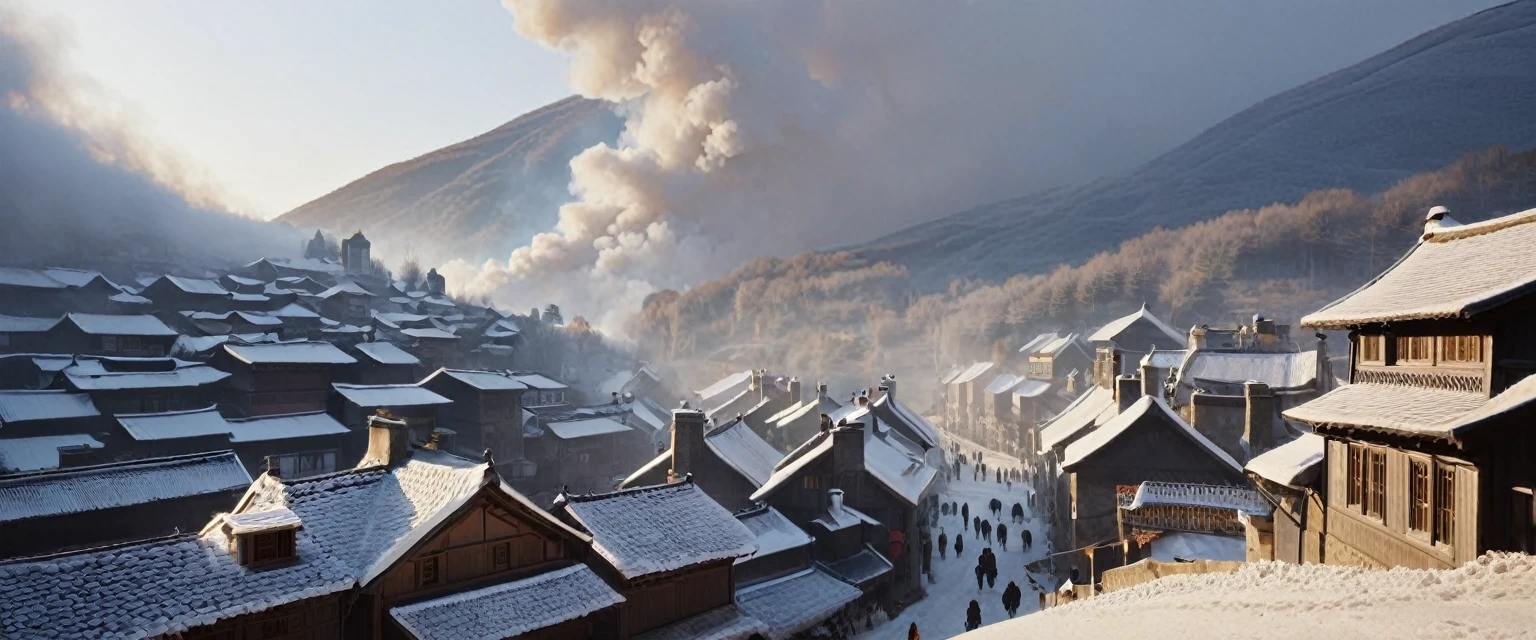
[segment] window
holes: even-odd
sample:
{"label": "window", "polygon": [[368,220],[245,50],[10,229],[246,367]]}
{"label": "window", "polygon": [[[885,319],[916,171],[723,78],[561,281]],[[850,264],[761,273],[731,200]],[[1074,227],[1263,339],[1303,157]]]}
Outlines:
{"label": "window", "polygon": [[142,349],[142,342],[140,337],[136,336],[124,336],[120,338],[122,351],[138,351]]}
{"label": "window", "polygon": [[803,489],[808,490],[819,490],[819,478],[812,475],[803,476],[802,483]]}
{"label": "window", "polygon": [[1401,363],[1432,363],[1433,356],[1432,349],[1435,338],[1427,336],[1418,336],[1408,337],[1397,337],[1397,361]]}
{"label": "window", "polygon": [[492,564],[493,570],[504,570],[510,567],[510,542],[504,542],[492,546]]}
{"label": "window", "polygon": [[1455,531],[1455,477],[1456,467],[1443,465],[1436,468],[1435,489],[1435,508],[1434,535],[1435,541],[1447,545],[1452,544]]}
{"label": "window", "polygon": [[6,347],[10,345],[10,333],[0,332],[0,347]]}
{"label": "window", "polygon": [[1427,534],[1431,532],[1432,513],[1431,504],[1431,464],[1426,460],[1410,460],[1408,526],[1411,531]]}
{"label": "window", "polygon": [[1448,336],[1441,339],[1440,361],[1447,363],[1479,363],[1483,361],[1482,340],[1481,336]]}
{"label": "window", "polygon": [[421,560],[417,562],[418,580],[418,586],[427,586],[439,584],[439,579],[438,564],[439,558],[434,557]]}
{"label": "window", "polygon": [[1370,475],[1368,479],[1368,487],[1366,509],[1366,514],[1371,517],[1384,520],[1385,505],[1386,456],[1384,450],[1373,450],[1368,451],[1370,470]]}
{"label": "window", "polygon": [[250,550],[249,562],[253,564],[291,558],[295,556],[294,543],[295,530],[288,530],[251,534],[249,538]]}
{"label": "window", "polygon": [[1357,445],[1350,445],[1348,449],[1347,478],[1348,482],[1347,497],[1347,506],[1360,507],[1364,501],[1364,479],[1366,475],[1365,458],[1365,450]]}
{"label": "window", "polygon": [[1384,347],[1384,340],[1383,336],[1377,335],[1364,335],[1359,337],[1360,343],[1359,359],[1361,362],[1376,363],[1383,363],[1385,360]]}
{"label": "window", "polygon": [[101,350],[109,352],[113,352],[117,350],[117,336],[102,336],[101,341]]}

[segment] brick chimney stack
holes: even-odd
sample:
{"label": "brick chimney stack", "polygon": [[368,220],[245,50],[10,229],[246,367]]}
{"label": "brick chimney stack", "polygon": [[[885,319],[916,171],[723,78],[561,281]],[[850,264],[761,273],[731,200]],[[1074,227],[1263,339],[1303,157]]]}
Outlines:
{"label": "brick chimney stack", "polygon": [[1116,377],[1115,393],[1118,403],[1119,411],[1125,411],[1140,398],[1142,389],[1141,381],[1138,377],[1126,375]]}
{"label": "brick chimney stack", "polygon": [[1250,459],[1259,455],[1273,448],[1274,399],[1270,388],[1262,382],[1249,381],[1244,384],[1245,414],[1243,445]]}
{"label": "brick chimney stack", "polygon": [[681,407],[673,411],[672,438],[672,465],[669,475],[669,482],[677,482],[698,469],[700,460],[704,453],[705,413],[692,409],[685,401]]}
{"label": "brick chimney stack", "polygon": [[375,415],[368,417],[369,434],[368,451],[362,466],[384,465],[392,467],[405,461],[410,456],[409,431],[407,424],[403,421]]}
{"label": "brick chimney stack", "polygon": [[788,405],[793,405],[802,401],[802,386],[797,377],[791,377],[788,382]]}
{"label": "brick chimney stack", "polygon": [[1141,395],[1159,398],[1163,396],[1161,371],[1154,364],[1153,357],[1156,353],[1155,347],[1140,363],[1141,387]]}
{"label": "brick chimney stack", "polygon": [[841,486],[842,478],[852,478],[865,470],[864,424],[856,422],[850,423],[846,421],[831,430],[832,443],[834,486]]}

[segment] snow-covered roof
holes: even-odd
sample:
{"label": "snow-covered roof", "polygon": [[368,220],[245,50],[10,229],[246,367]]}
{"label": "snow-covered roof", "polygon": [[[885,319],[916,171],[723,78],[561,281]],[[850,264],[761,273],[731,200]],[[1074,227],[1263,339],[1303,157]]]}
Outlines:
{"label": "snow-covered roof", "polygon": [[343,282],[316,294],[316,298],[327,299],[336,295],[344,295],[367,296],[371,297],[374,295],[355,283],[351,282]]}
{"label": "snow-covered roof", "polygon": [[333,383],[333,388],[351,403],[367,408],[378,407],[397,407],[451,404],[451,400],[415,384],[397,384],[363,385],[343,383]]}
{"label": "snow-covered roof", "polygon": [[548,422],[543,427],[560,439],[572,439],[627,432],[632,429],[621,422],[608,417],[589,418],[557,422]]}
{"label": "snow-covered roof", "polygon": [[735,420],[725,426],[715,429],[706,435],[705,444],[711,450],[725,463],[740,474],[754,486],[760,486],[772,476],[774,465],[782,458],[782,454],[768,443],[744,422],[740,420]]}
{"label": "snow-covered roof", "polygon": [[490,325],[484,332],[484,336],[495,338],[510,337],[520,333],[520,328],[513,320],[504,318]]}
{"label": "snow-covered roof", "polygon": [[422,363],[417,357],[402,350],[394,344],[387,342],[364,342],[356,345],[357,350],[371,360],[380,364],[395,365],[414,365]]}
{"label": "snow-covered roof", "polygon": [[1536,239],[1536,208],[1478,223],[1430,230],[1394,265],[1359,289],[1301,319],[1303,327],[1342,328],[1373,323],[1442,318],[1464,318],[1492,309],[1536,290]]}
{"label": "snow-covered roof", "polygon": [[812,521],[820,524],[830,530],[839,530],[850,527],[861,525],[881,526],[880,522],[844,503],[839,506],[830,505]]}
{"label": "snow-covered roof", "polygon": [[828,432],[819,432],[784,457],[774,466],[774,472],[768,481],[758,488],[749,498],[754,501],[763,501],[774,492],[814,461],[831,452],[833,445],[833,439]]}
{"label": "snow-covered roof", "polygon": [[86,446],[92,449],[101,449],[105,445],[91,436],[83,434],[68,434],[23,438],[0,439],[0,473],[16,473],[59,468],[59,447]]}
{"label": "snow-covered roof", "polygon": [[816,397],[794,405],[769,418],[768,422],[780,428],[794,423],[808,414],[817,415],[826,414],[830,415],[844,406],[827,396],[818,394]]}
{"label": "snow-covered roof", "polygon": [[820,563],[821,566],[831,573],[853,584],[863,585],[893,570],[893,563],[873,547],[867,543],[862,550],[850,556],[831,563]]}
{"label": "snow-covered roof", "polygon": [[644,398],[639,398],[629,405],[634,417],[652,430],[656,431],[666,428],[670,423],[670,417],[662,417],[665,412],[660,411]]}
{"label": "snow-covered roof", "polygon": [[1237,511],[1250,515],[1268,515],[1272,510],[1268,503],[1253,489],[1246,486],[1212,485],[1147,481],[1139,485],[1128,510],[1137,510],[1146,506],[1174,506],[1207,507]]}
{"label": "snow-covered roof", "polygon": [[108,300],[124,304],[136,304],[145,305],[152,304],[151,300],[142,296],[137,295],[125,292],[122,292],[108,296]]}
{"label": "snow-covered roof", "polygon": [[166,325],[159,319],[151,315],[114,315],[70,313],[65,317],[84,333],[94,335],[162,336],[174,336],[179,334]]}
{"label": "snow-covered roof", "polygon": [[479,390],[525,390],[529,387],[507,373],[498,371],[467,370],[442,368],[427,378],[428,380],[439,375],[447,376]]}
{"label": "snow-covered roof", "polygon": [[756,539],[752,532],[691,481],[674,484],[623,490],[595,495],[565,496],[563,507],[592,537],[594,550],[627,579],[668,572],[703,563],[735,559],[757,551]]}
{"label": "snow-covered roof", "polygon": [[260,279],[248,278],[232,274],[225,274],[225,277],[234,283],[246,286],[260,286],[266,283]]}
{"label": "snow-covered roof", "polygon": [[723,606],[663,627],[637,635],[632,636],[632,640],[748,640],[755,634],[766,634],[769,626],[749,615],[744,609],[734,604]]}
{"label": "snow-covered roof", "polygon": [[[1019,638],[1143,638],[1153,640],[1214,640],[1232,637],[1236,633],[1254,640],[1291,640],[1325,635],[1330,638],[1447,637],[1463,635],[1490,638],[1529,636],[1532,610],[1536,608],[1536,555],[1488,554],[1455,569],[1429,570],[1400,567],[1389,570],[1364,570],[1353,566],[1265,562],[1241,564],[1235,571],[1168,577],[989,625],[961,637],[965,640],[1013,640]],[[1276,612],[1307,612],[1303,615],[1280,615]]]}
{"label": "snow-covered roof", "polygon": [[818,568],[811,568],[794,574],[738,590],[736,597],[739,608],[768,626],[768,638],[790,638],[817,625],[861,596],[863,591]]}
{"label": "snow-covered roof", "polygon": [[202,409],[170,412],[137,414],[117,414],[117,421],[136,442],[208,436],[213,435],[227,435],[230,430],[227,423],[213,406]]}
{"label": "snow-covered roof", "polygon": [[1052,386],[1049,382],[1038,380],[1024,380],[1021,384],[1014,389],[1013,394],[1018,397],[1027,398],[1037,397],[1049,390]]}
{"label": "snow-covered roof", "polygon": [[[867,424],[862,430],[865,449],[864,461],[866,470],[872,477],[896,496],[916,506],[936,477],[938,471],[927,463],[914,451],[916,444],[902,444],[907,441],[896,434],[884,429],[877,433]],[[818,433],[775,465],[773,474],[750,498],[755,501],[765,499],[812,462],[832,452],[835,438],[826,433]],[[853,421],[859,414],[848,419]]]}
{"label": "snow-covered roof", "polygon": [[1018,352],[1027,355],[1035,354],[1041,346],[1058,339],[1059,336],[1057,332],[1041,333],[1031,339],[1018,349]]}
{"label": "snow-covered roof", "polygon": [[73,387],[82,391],[141,389],[181,388],[213,384],[228,378],[230,374],[210,366],[198,363],[178,363],[175,369],[167,371],[86,371],[78,365],[69,367],[63,371]]}
{"label": "snow-covered roof", "polygon": [[625,598],[613,590],[586,565],[577,564],[522,579],[391,608],[388,614],[414,637],[420,640],[498,640],[517,636],[579,618],[623,602]]}
{"label": "snow-covered roof", "polygon": [[276,415],[227,420],[231,443],[237,443],[346,434],[349,430],[324,411],[304,413]]}
{"label": "snow-covered roof", "polygon": [[1311,433],[1304,433],[1299,437],[1287,443],[1263,453],[1249,461],[1245,467],[1247,472],[1281,485],[1297,487],[1308,485],[1317,477],[1324,459],[1325,439],[1321,436]]}
{"label": "snow-covered roof", "polygon": [[270,312],[269,315],[281,318],[295,318],[316,319],[320,317],[319,314],[303,306],[296,303],[290,303],[278,309]]}
{"label": "snow-covered roof", "polygon": [[1039,433],[1041,452],[1047,451],[1074,437],[1097,423],[1107,420],[1119,411],[1112,390],[1095,385],[1071,403],[1059,414],[1044,424]]}
{"label": "snow-covered roof", "polygon": [[[1138,311],[1110,322],[1103,326],[1088,337],[1089,342],[1113,342],[1126,330],[1141,321],[1147,322],[1160,331],[1167,335],[1170,340],[1181,343],[1185,342],[1187,338],[1159,319],[1149,311],[1144,303]],[[1138,350],[1142,345],[1122,345]]]}
{"label": "snow-covered roof", "polygon": [[1164,532],[1164,533],[1151,541],[1151,559],[1161,562],[1172,562],[1196,560],[1200,559],[1221,561],[1242,562],[1246,560],[1247,554],[1246,538],[1239,536],[1228,536],[1178,531]]}
{"label": "snow-covered roof", "polygon": [[515,372],[511,375],[517,380],[531,389],[540,390],[562,390],[570,388],[564,383],[542,374],[529,372]]}
{"label": "snow-covered roof", "polygon": [[[757,537],[758,550],[752,557],[763,557],[786,550],[812,545],[813,538],[772,507],[764,506],[754,510],[738,513],[736,517]],[[751,560],[747,556],[736,560],[737,564]]]}
{"label": "snow-covered roof", "polygon": [[214,280],[204,279],[187,278],[169,275],[165,275],[160,278],[167,281],[174,287],[186,293],[200,295],[225,296],[229,295],[228,291]]}
{"label": "snow-covered roof", "polygon": [[1004,373],[995,377],[985,388],[986,393],[995,395],[1007,393],[1026,380],[1025,376],[1020,376],[1012,374]]}
{"label": "snow-covered roof", "polygon": [[1273,389],[1296,389],[1315,385],[1318,369],[1317,354],[1315,350],[1287,353],[1233,353],[1196,350],[1190,352],[1179,369],[1179,381],[1193,384],[1196,380],[1241,384],[1247,381],[1263,382]]}
{"label": "snow-covered roof", "polygon": [[357,361],[329,342],[293,342],[289,343],[255,344],[247,345],[224,344],[224,349],[241,362],[253,364],[350,364]]}
{"label": "snow-covered roof", "polygon": [[435,327],[427,327],[423,328],[408,328],[401,331],[402,334],[416,338],[423,339],[457,340],[460,337],[449,331]]}
{"label": "snow-covered roof", "polygon": [[59,323],[60,318],[43,318],[0,315],[0,333],[38,333],[47,331]]}
{"label": "snow-covered roof", "polygon": [[1112,442],[1125,432],[1141,418],[1152,413],[1158,413],[1163,420],[1174,427],[1180,433],[1211,454],[1214,458],[1238,473],[1242,473],[1242,466],[1227,453],[1193,428],[1180,417],[1160,398],[1143,396],[1124,411],[1066,447],[1062,462],[1062,469],[1068,469],[1080,463]]}
{"label": "snow-covered roof", "polygon": [[1452,437],[1458,419],[1491,402],[1479,393],[1386,384],[1354,384],[1337,388],[1308,402],[1283,412],[1286,418],[1318,427],[1349,426],[1416,436]]}
{"label": "snow-covered roof", "polygon": [[122,507],[169,499],[237,490],[250,484],[251,478],[233,452],[218,452],[34,472],[0,478],[0,523]]}
{"label": "snow-covered roof", "polygon": [[995,364],[991,362],[978,362],[972,364],[952,379],[948,384],[962,384],[971,382],[975,380],[991,369]]}
{"label": "snow-covered roof", "polygon": [[235,514],[227,514],[222,517],[224,524],[233,535],[241,535],[288,529],[295,529],[302,526],[302,520],[292,511],[285,508],[273,508],[268,510],[247,512]]}
{"label": "snow-covered roof", "polygon": [[47,420],[92,417],[101,415],[86,394],[71,393],[61,390],[2,390],[0,394],[0,423],[12,423],[36,420]]}
{"label": "snow-covered roof", "polygon": [[894,426],[900,431],[913,437],[927,448],[937,447],[940,442],[939,431],[933,424],[892,395],[886,394],[870,404],[877,409],[879,417],[883,419],[887,425]]}
{"label": "snow-covered roof", "polygon": [[1153,350],[1145,355],[1138,364],[1142,365],[1151,364],[1155,369],[1166,370],[1173,367],[1178,367],[1182,365],[1190,352],[1186,350]]}
{"label": "snow-covered roof", "polygon": [[1067,335],[1055,338],[1039,346],[1034,353],[1056,356],[1068,349],[1075,346],[1081,351],[1081,346],[1078,342],[1080,338],[1079,334],[1075,333],[1071,333]]}
{"label": "snow-covered roof", "polygon": [[193,320],[211,320],[232,323],[236,320],[242,321],[247,324],[266,327],[281,326],[283,322],[281,318],[258,312],[240,311],[230,311],[221,313],[201,311],[187,311],[183,314]]}
{"label": "snow-covered roof", "polygon": [[0,285],[44,289],[65,289],[68,285],[48,275],[41,270],[11,267],[0,267]]}
{"label": "snow-covered roof", "polygon": [[729,394],[725,397],[733,397],[749,385],[753,371],[748,370],[729,375],[702,390],[696,392],[701,398],[707,401],[717,396]]}

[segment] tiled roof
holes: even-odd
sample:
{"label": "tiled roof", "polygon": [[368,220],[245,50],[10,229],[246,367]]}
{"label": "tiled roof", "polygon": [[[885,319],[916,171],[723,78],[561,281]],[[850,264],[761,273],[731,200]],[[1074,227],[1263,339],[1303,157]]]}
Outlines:
{"label": "tiled roof", "polygon": [[61,390],[0,390],[0,423],[12,423],[35,420],[67,419],[100,416],[99,412],[86,394],[72,393]]}
{"label": "tiled roof", "polygon": [[848,582],[858,585],[863,585],[893,570],[893,564],[874,548],[866,544],[864,549],[857,553],[832,563],[820,563],[826,570]]}
{"label": "tiled roof", "polygon": [[[1108,342],[1115,341],[1121,333],[1140,321],[1146,321],[1163,333],[1171,340],[1182,344],[1187,341],[1187,336],[1182,335],[1150,312],[1144,304],[1138,311],[1110,322],[1105,325],[1088,337],[1089,342]],[[1141,345],[1121,345],[1134,349],[1139,349]]]}
{"label": "tiled roof", "polygon": [[65,318],[78,327],[83,333],[95,335],[162,336],[177,336],[177,332],[166,325],[156,317],[149,315],[115,315],[68,313]]}
{"label": "tiled roof", "polygon": [[0,439],[0,473],[13,473],[34,471],[59,468],[59,447],[84,445],[94,449],[101,449],[104,445],[92,436],[83,434],[70,434],[25,438]]}
{"label": "tiled roof", "polygon": [[228,424],[215,408],[211,406],[206,408],[197,410],[141,414],[117,414],[117,421],[134,440],[138,442],[217,435],[227,435],[230,430]]}
{"label": "tiled roof", "polygon": [[232,452],[226,452],[148,459],[121,463],[43,471],[0,478],[0,523],[128,506],[161,500],[237,490],[252,481],[240,461]]}
{"label": "tiled roof", "polygon": [[1246,381],[1256,381],[1264,383],[1273,389],[1298,389],[1316,384],[1318,371],[1317,352],[1313,350],[1289,353],[1232,353],[1196,350],[1189,353],[1179,370],[1179,381],[1194,384],[1198,380],[1240,384]]}
{"label": "tiled roof", "polygon": [[1339,387],[1320,397],[1284,412],[1284,417],[1319,428],[1346,427],[1457,441],[1471,431],[1508,413],[1536,402],[1536,376],[1528,376],[1489,400],[1478,393],[1385,384],[1356,384]]}
{"label": "tiled roof", "polygon": [[626,578],[632,579],[719,560],[730,560],[754,553],[757,549],[756,537],[749,530],[692,482],[624,490],[603,494],[565,497],[563,508],[592,535],[594,550]]}
{"label": "tiled roof", "polygon": [[726,605],[658,629],[634,636],[632,640],[746,640],[754,634],[768,633],[767,625],[748,614],[736,605]]}
{"label": "tiled roof", "polygon": [[1077,398],[1061,413],[1047,422],[1040,430],[1040,446],[1042,452],[1047,451],[1074,437],[1098,423],[1107,420],[1117,412],[1117,407],[1112,390],[1095,385],[1087,392]]}
{"label": "tiled roof", "polygon": [[770,445],[743,421],[736,420],[705,435],[706,446],[729,466],[740,474],[754,486],[760,486],[771,477],[774,465],[782,458],[782,454]]}
{"label": "tiled roof", "polygon": [[1062,461],[1062,468],[1067,469],[1080,463],[1115,440],[1144,416],[1156,413],[1180,433],[1205,450],[1216,460],[1240,474],[1243,467],[1227,453],[1189,425],[1172,410],[1162,399],[1144,395],[1128,408],[1089,433],[1066,447]]}
{"label": "tiled roof", "polygon": [[0,333],[38,333],[47,331],[59,323],[60,318],[43,318],[0,315]]}
{"label": "tiled roof", "polygon": [[394,344],[387,342],[364,342],[356,345],[357,350],[371,360],[380,364],[397,365],[416,365],[422,363],[417,357],[402,350]]}
{"label": "tiled roof", "polygon": [[341,383],[333,383],[335,390],[350,402],[364,408],[379,407],[428,406],[433,405],[451,404],[451,400],[425,388],[412,384],[361,385]]}
{"label": "tiled roof", "polygon": [[230,442],[237,443],[346,434],[351,431],[324,412],[311,412],[226,420],[231,435]]}
{"label": "tiled roof", "polygon": [[247,345],[225,344],[224,349],[237,359],[243,362],[252,364],[263,363],[288,364],[350,364],[356,362],[355,358],[346,354],[329,342],[293,342],[288,343],[254,344]]}
{"label": "tiled roof", "polygon": [[[790,521],[777,510],[771,507],[762,507],[755,510],[737,514],[737,519],[745,525],[756,537],[759,550],[751,557],[762,557],[790,549],[809,546],[815,541],[803,530]],[[744,557],[737,560],[738,564],[751,559]]]}
{"label": "tiled roof", "polygon": [[185,278],[176,276],[166,275],[161,277],[182,292],[201,295],[226,296],[230,293],[215,281],[204,279]]}
{"label": "tiled roof", "polygon": [[423,640],[496,640],[517,636],[585,616],[626,601],[585,565],[579,564],[523,579],[391,608],[389,614],[416,639]]}
{"label": "tiled roof", "polygon": [[550,421],[543,426],[558,438],[565,439],[572,439],[617,433],[630,432],[631,428],[619,421],[606,417],[597,417],[576,420],[560,421]]}
{"label": "tiled roof", "polygon": [[127,371],[95,373],[76,372],[72,368],[63,370],[70,384],[77,389],[84,391],[138,389],[184,388],[213,384],[228,378],[230,374],[207,365],[189,363],[170,371]]}
{"label": "tiled roof", "polygon": [[1204,507],[1235,510],[1251,515],[1268,515],[1272,510],[1269,504],[1254,490],[1246,486],[1229,486],[1146,481],[1138,485],[1136,493],[1127,509],[1136,510],[1146,506],[1162,505]]}
{"label": "tiled roof", "polygon": [[1362,287],[1301,320],[1303,327],[1344,328],[1361,324],[1437,318],[1463,318],[1491,309],[1536,290],[1536,231],[1536,208],[1479,223],[1432,229],[1394,265]]}
{"label": "tiled roof", "polygon": [[1319,474],[1324,457],[1325,438],[1313,433],[1305,433],[1298,438],[1255,457],[1246,464],[1245,471],[1275,483],[1287,486],[1308,486]]}
{"label": "tiled roof", "polygon": [[820,623],[863,595],[861,590],[819,568],[811,568],[791,575],[738,590],[737,601],[741,609],[768,626],[768,638],[789,638]]}

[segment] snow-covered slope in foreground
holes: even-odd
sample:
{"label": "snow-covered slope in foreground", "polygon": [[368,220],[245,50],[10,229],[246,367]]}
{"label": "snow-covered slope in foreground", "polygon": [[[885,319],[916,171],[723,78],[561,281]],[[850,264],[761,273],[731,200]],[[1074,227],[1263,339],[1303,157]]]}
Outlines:
{"label": "snow-covered slope in foreground", "polygon": [[1491,554],[1455,570],[1430,571],[1399,568],[1388,571],[1317,565],[1295,565],[1265,562],[1245,565],[1235,573],[1170,577],[980,629],[960,637],[969,640],[998,640],[1020,638],[1124,638],[1197,640],[1203,638],[1242,638],[1249,640],[1316,638],[1536,638],[1536,558],[1522,555]]}

